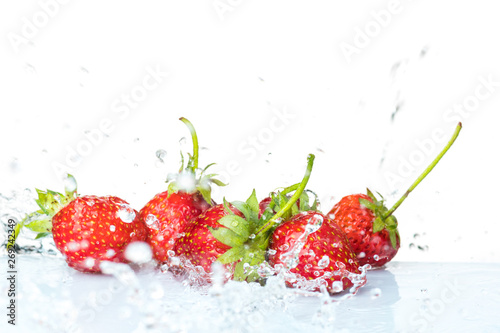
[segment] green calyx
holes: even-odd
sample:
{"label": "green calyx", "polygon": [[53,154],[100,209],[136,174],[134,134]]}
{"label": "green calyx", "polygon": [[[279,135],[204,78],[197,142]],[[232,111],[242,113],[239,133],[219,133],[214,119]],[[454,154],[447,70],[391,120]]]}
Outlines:
{"label": "green calyx", "polygon": [[[230,203],[245,217],[237,216],[230,208],[228,202],[224,200],[224,207],[228,214],[217,221],[225,227],[209,229],[213,236],[222,243],[231,248],[222,255],[218,257],[217,261],[223,264],[228,264],[236,262],[234,273],[234,280],[252,282],[258,281],[263,282],[257,270],[260,265],[265,262],[269,241],[273,231],[280,223],[301,211],[310,209],[309,198],[304,190],[310,175],[315,155],[310,154],[308,158],[308,164],[306,175],[301,183],[286,188],[281,192],[274,193],[268,209],[259,217],[259,203],[254,189],[246,202],[236,201]],[[286,197],[291,191],[296,191],[290,198]],[[295,203],[300,198],[300,209]],[[311,205],[316,208],[317,200]],[[274,213],[277,208],[278,212]]]}
{"label": "green calyx", "polygon": [[360,204],[365,207],[371,210],[375,216],[372,228],[372,232],[375,233],[379,232],[385,229],[388,231],[392,247],[397,249],[397,241],[400,237],[398,229],[397,230],[398,224],[397,219],[393,215],[387,216],[388,211],[389,211],[385,205],[385,200],[379,192],[378,194],[381,199],[377,199],[371,191],[367,188],[367,195],[372,201],[362,198],[359,199]]}
{"label": "green calyx", "polygon": [[433,169],[454,143],[458,136],[462,128],[462,124],[460,121],[456,127],[454,133],[447,144],[430,164],[391,208],[387,209],[384,205],[384,200],[380,194],[379,194],[382,200],[377,200],[371,191],[367,189],[367,195],[374,201],[372,202],[360,197],[359,203],[372,210],[376,217],[373,223],[373,234],[384,229],[388,230],[390,237],[391,244],[396,250],[397,244],[397,240],[400,236],[397,227],[398,224],[396,218],[392,215],[395,211],[403,202],[408,196],[420,183]]}
{"label": "green calyx", "polygon": [[183,117],[179,118],[187,127],[190,131],[193,144],[193,154],[188,154],[189,157],[185,168],[184,165],[184,157],[181,151],[181,166],[178,173],[173,175],[169,175],[166,182],[169,183],[168,190],[169,195],[172,193],[180,191],[190,193],[199,192],[207,203],[211,205],[212,204],[211,195],[211,185],[214,184],[218,186],[225,186],[227,185],[215,178],[217,174],[210,174],[206,173],[207,169],[216,163],[209,164],[203,169],[198,169],[199,149],[198,139],[194,127],[190,121]]}
{"label": "green calyx", "polygon": [[49,190],[44,191],[37,189],[36,190],[38,197],[35,201],[40,209],[27,215],[23,220],[16,225],[14,232],[14,242],[17,238],[22,228],[26,228],[37,233],[36,239],[37,239],[50,235],[52,231],[52,217],[56,214],[66,205],[77,197],[76,180],[72,175],[68,174],[66,180],[67,185],[65,190],[65,194]]}

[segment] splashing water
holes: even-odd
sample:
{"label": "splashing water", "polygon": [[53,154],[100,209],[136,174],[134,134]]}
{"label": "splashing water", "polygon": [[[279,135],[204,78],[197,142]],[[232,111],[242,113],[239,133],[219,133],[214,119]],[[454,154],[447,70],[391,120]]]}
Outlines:
{"label": "splashing water", "polygon": [[145,242],[131,242],[126,248],[124,254],[125,258],[131,262],[138,264],[143,264],[148,262],[152,260],[152,252],[151,248],[149,244]]}
{"label": "splashing water", "polygon": [[126,204],[121,204],[119,209],[117,213],[117,217],[121,219],[124,223],[131,223],[135,220],[136,214],[134,210],[130,205]]}

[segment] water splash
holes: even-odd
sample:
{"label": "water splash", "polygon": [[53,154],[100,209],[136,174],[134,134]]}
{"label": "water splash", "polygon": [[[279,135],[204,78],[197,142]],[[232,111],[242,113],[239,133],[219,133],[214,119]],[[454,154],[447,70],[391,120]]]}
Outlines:
{"label": "water splash", "polygon": [[131,242],[126,248],[124,254],[125,258],[131,262],[138,264],[143,264],[148,262],[152,260],[152,252],[151,248],[149,244],[145,242]]}
{"label": "water splash", "polygon": [[134,210],[130,205],[126,204],[122,204],[121,203],[120,208],[117,212],[117,217],[121,219],[124,223],[131,223],[135,220],[136,214]]}

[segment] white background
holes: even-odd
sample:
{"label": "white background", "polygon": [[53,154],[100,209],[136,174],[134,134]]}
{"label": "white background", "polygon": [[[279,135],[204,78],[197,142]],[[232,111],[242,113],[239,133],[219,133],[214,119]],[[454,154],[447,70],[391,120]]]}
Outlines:
{"label": "white background", "polygon": [[[177,119],[183,116],[194,122],[202,148],[200,165],[216,162],[215,170],[231,185],[214,193],[215,199],[244,200],[255,187],[260,199],[273,189],[301,181],[308,152],[317,155],[309,187],[321,197],[325,213],[344,195],[366,191],[366,187],[383,194],[391,206],[442,148],[459,120],[464,124],[458,140],[438,166],[397,211],[402,241],[398,261],[500,261],[499,218],[495,211],[499,176],[498,143],[500,75],[498,36],[500,25],[496,8],[491,1],[460,2],[446,1],[282,1],[65,1],[5,1],[0,4],[0,193],[9,196],[26,188],[64,190],[53,165],[68,165],[67,158],[77,164],[67,170],[77,177],[80,194],[117,195],[128,201],[138,210],[156,193],[164,190],[166,175],[179,169],[180,151],[192,149],[187,128]],[[160,84],[148,91],[141,87],[145,79],[151,86],[150,71],[161,71]],[[104,121],[113,127],[105,138],[95,134]],[[160,163],[154,153],[161,148],[168,152],[164,163]],[[122,99],[131,96],[134,107],[125,107]],[[77,160],[70,152],[79,150],[84,156]],[[438,132],[443,140],[428,141]],[[459,113],[453,107],[459,105],[466,111]],[[93,144],[84,133],[92,134]],[[285,121],[275,115],[288,115]],[[185,145],[178,141],[187,136]]]}

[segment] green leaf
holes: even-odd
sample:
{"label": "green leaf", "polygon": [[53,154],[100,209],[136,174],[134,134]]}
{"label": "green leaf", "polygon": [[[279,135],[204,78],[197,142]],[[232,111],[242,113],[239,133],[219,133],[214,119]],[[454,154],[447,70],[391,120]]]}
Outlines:
{"label": "green leaf", "polygon": [[43,215],[38,215],[40,216],[36,216],[35,220],[32,221],[24,224],[24,227],[35,232],[40,233],[45,233],[49,232],[50,233],[52,229],[52,221],[50,217],[51,216]]}
{"label": "green leaf", "polygon": [[368,197],[370,197],[373,201],[374,202],[378,201],[377,200],[373,193],[367,188],[367,193]]}
{"label": "green leaf", "polygon": [[362,206],[364,206],[369,209],[375,212],[377,210],[377,206],[372,202],[366,199],[362,198],[360,198],[359,201]]}
{"label": "green leaf", "polygon": [[211,178],[210,181],[211,182],[217,185],[217,186],[224,187],[222,186],[227,186],[227,184],[222,182],[222,181],[219,180],[214,178]]}
{"label": "green leaf", "polygon": [[218,220],[218,223],[222,225],[231,230],[246,240],[249,237],[250,233],[249,227],[250,225],[249,221],[239,216],[235,215],[227,215]]}
{"label": "green leaf", "polygon": [[397,238],[399,238],[399,232],[396,230],[390,230],[389,233],[391,244],[394,249],[398,248],[397,247]]}
{"label": "green leaf", "polygon": [[230,203],[243,214],[248,221],[251,217],[251,210],[247,203],[240,201],[234,201]]}
{"label": "green leaf", "polygon": [[48,232],[41,232],[43,233],[38,233],[36,237],[35,238],[35,239],[39,239],[50,235],[52,234]]}
{"label": "green leaf", "polygon": [[204,199],[207,203],[211,205],[211,189],[210,187],[202,186],[196,186],[197,190],[201,193]]}
{"label": "green leaf", "polygon": [[244,244],[247,240],[247,238],[242,237],[237,234],[233,231],[229,229],[223,227],[219,228],[216,228],[208,227],[209,230],[214,237],[222,243],[228,246],[232,247],[236,247]]}
{"label": "green leaf", "polygon": [[258,213],[260,209],[259,204],[259,202],[257,198],[255,189],[253,189],[252,193],[246,201],[247,204],[253,212]]}
{"label": "green leaf", "polygon": [[211,163],[206,166],[205,167],[202,171],[201,174],[203,175],[207,169],[211,166],[217,164],[215,163]]}
{"label": "green leaf", "polygon": [[223,205],[226,212],[231,215],[235,215],[235,213],[230,209],[229,204],[226,200],[224,196],[223,201]]}
{"label": "green leaf", "polygon": [[241,245],[237,247],[233,247],[217,258],[217,261],[223,264],[227,264],[238,261],[242,258],[244,253],[244,249]]}
{"label": "green leaf", "polygon": [[373,227],[372,229],[373,233],[376,233],[384,229],[385,226],[381,218],[379,217],[377,217],[373,223]]}
{"label": "green leaf", "polygon": [[244,263],[241,261],[236,264],[234,274],[234,280],[237,281],[243,281],[247,278],[246,277],[244,273]]}

